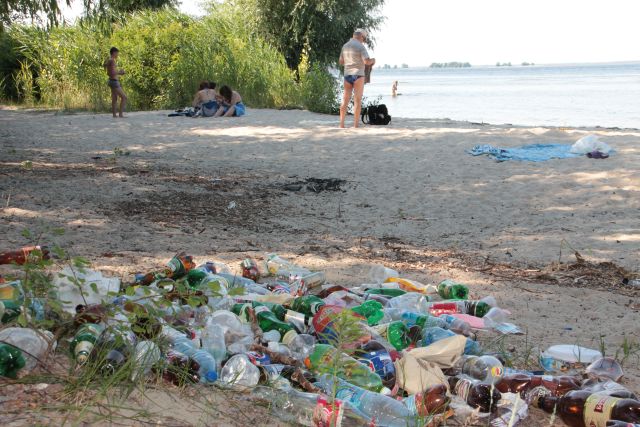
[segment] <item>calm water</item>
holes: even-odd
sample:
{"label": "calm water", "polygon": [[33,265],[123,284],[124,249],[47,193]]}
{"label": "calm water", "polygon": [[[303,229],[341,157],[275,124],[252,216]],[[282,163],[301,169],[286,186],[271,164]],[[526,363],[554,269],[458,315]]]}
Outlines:
{"label": "calm water", "polygon": [[[515,67],[477,67],[465,69],[434,69],[422,68],[389,70],[375,69],[372,75],[372,82],[365,88],[365,97],[372,98],[382,95],[382,102],[387,105],[392,116],[411,118],[444,118],[501,124],[505,123],[530,125],[629,127],[640,128],[640,63],[627,64],[606,64],[590,65]],[[391,87],[394,80],[398,80],[400,97],[391,98]]]}

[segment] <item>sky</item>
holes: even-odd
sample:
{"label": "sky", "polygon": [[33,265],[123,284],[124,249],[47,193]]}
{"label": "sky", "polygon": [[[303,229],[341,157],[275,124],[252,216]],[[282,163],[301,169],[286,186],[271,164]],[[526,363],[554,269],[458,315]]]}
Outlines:
{"label": "sky", "polygon": [[[380,29],[372,33],[377,43],[373,52],[378,64],[421,66],[437,62],[459,61],[479,65],[490,65],[499,62],[532,62],[537,64],[628,61],[640,61],[640,26],[637,22],[640,11],[640,1],[636,0],[386,0],[381,14],[387,19]],[[202,14],[199,0],[183,0],[180,9],[194,15]],[[71,10],[64,13],[70,17],[80,13],[82,1],[75,0]]]}

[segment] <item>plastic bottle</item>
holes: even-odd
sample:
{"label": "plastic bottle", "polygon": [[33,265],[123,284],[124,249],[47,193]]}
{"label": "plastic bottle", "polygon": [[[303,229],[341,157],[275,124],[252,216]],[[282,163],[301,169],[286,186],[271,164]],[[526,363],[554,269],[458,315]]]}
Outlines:
{"label": "plastic bottle", "polygon": [[582,383],[580,389],[590,391],[593,393],[597,393],[615,397],[639,400],[636,394],[632,392],[622,385],[614,381],[610,380],[601,381],[596,379],[588,379]]}
{"label": "plastic bottle", "polygon": [[382,304],[376,301],[371,300],[365,302],[362,304],[351,308],[352,311],[365,317],[367,321],[370,326],[377,325],[384,316],[384,313]]}
{"label": "plastic bottle", "polygon": [[267,295],[269,292],[265,287],[261,286],[253,281],[244,277],[236,275],[224,273],[218,273],[218,275],[226,280],[228,284],[228,289],[231,289],[241,287],[245,289],[245,293],[251,293],[261,295]]}
{"label": "plastic bottle", "polygon": [[458,359],[454,367],[456,371],[487,384],[496,384],[501,381],[503,374],[503,365],[498,359],[490,355],[476,356],[465,355]]}
{"label": "plastic bottle", "polygon": [[425,285],[419,282],[407,279],[395,277],[391,277],[386,280],[388,282],[395,282],[399,284],[401,289],[408,292],[412,292],[424,294],[433,293],[437,292],[437,290],[434,286],[430,285]]}
{"label": "plastic bottle", "polygon": [[458,334],[461,334],[467,336],[473,335],[472,334],[471,326],[467,322],[452,315],[448,314],[444,314],[438,317],[446,322],[446,328]]}
{"label": "plastic bottle", "polygon": [[98,352],[98,357],[103,357],[100,361],[102,371],[104,375],[113,375],[119,368],[123,366],[129,356],[134,352],[137,341],[136,335],[130,330],[115,328],[108,328],[100,336],[94,347],[94,352]]}
{"label": "plastic bottle", "polygon": [[134,368],[131,375],[131,380],[134,381],[145,376],[150,372],[153,365],[159,361],[161,356],[160,350],[154,342],[146,340],[144,341],[140,341],[136,346],[133,357]]}
{"label": "plastic bottle", "polygon": [[245,354],[237,354],[228,359],[223,367],[219,378],[222,383],[244,387],[255,387],[258,383],[260,379],[260,371],[258,367],[253,364]]}
{"label": "plastic bottle", "polygon": [[501,398],[501,394],[497,389],[490,385],[472,379],[456,377],[449,377],[449,384],[451,392],[464,400],[467,404],[473,408],[479,408],[480,412],[495,412],[498,404]]}
{"label": "plastic bottle", "polygon": [[51,348],[52,352],[56,347],[53,334],[49,331],[43,330],[34,330],[29,328],[11,327],[0,330],[0,342],[11,345],[21,350],[26,363],[24,370],[30,371],[46,358],[47,351]]}
{"label": "plastic bottle", "polygon": [[478,317],[482,317],[488,313],[491,307],[488,302],[482,301],[461,301],[439,302],[431,303],[428,309],[429,313],[435,316],[439,316],[443,314],[449,314],[462,313],[472,315]]}
{"label": "plastic bottle", "polygon": [[4,308],[2,316],[0,319],[1,323],[8,323],[17,318],[21,314],[24,301],[24,294],[21,283],[20,281],[10,281],[12,282],[0,283],[0,301]]}
{"label": "plastic bottle", "polygon": [[321,375],[315,384],[328,394],[332,394],[335,385],[336,391],[336,398],[349,403],[350,406],[356,409],[377,425],[392,427],[404,427],[411,424],[412,415],[408,408],[401,402],[389,397],[357,386],[339,378],[334,381],[334,378],[328,375]]}
{"label": "plastic bottle", "polygon": [[215,359],[218,364],[219,369],[221,362],[226,356],[226,347],[224,330],[216,325],[209,317],[201,335],[202,348],[210,353]]}
{"label": "plastic bottle", "polygon": [[624,373],[620,364],[612,357],[603,357],[593,362],[586,368],[585,372],[590,378],[609,379],[617,382],[623,377]]}
{"label": "plastic bottle", "polygon": [[10,264],[14,263],[18,265],[24,265],[31,257],[35,263],[36,262],[43,259],[46,260],[50,259],[50,253],[47,246],[32,246],[28,247],[24,247],[18,250],[0,253],[0,264]]}
{"label": "plastic bottle", "polygon": [[448,279],[441,282],[438,286],[438,293],[440,297],[446,300],[452,299],[459,300],[466,300],[468,296],[469,291],[467,286],[458,283],[452,280]]}
{"label": "plastic bottle", "polygon": [[316,342],[316,340],[314,336],[306,334],[297,335],[287,344],[291,352],[293,357],[302,362],[308,356]]}
{"label": "plastic bottle", "polygon": [[254,282],[258,282],[260,278],[260,273],[258,265],[255,261],[250,258],[246,258],[241,262],[242,276],[249,279],[253,280]]}
{"label": "plastic bottle", "polygon": [[372,283],[379,284],[386,282],[388,278],[394,277],[398,277],[399,273],[396,271],[379,264],[377,264],[371,267],[369,274],[369,277]]}
{"label": "plastic bottle", "polygon": [[25,367],[26,362],[21,350],[11,345],[3,343],[0,343],[0,377],[6,377],[14,379],[16,378],[19,371]]}
{"label": "plastic bottle", "polygon": [[397,308],[421,314],[429,313],[429,298],[425,295],[418,293],[410,292],[403,295],[396,297],[390,299],[389,304],[389,308]]}
{"label": "plastic bottle", "polygon": [[435,414],[442,413],[447,410],[450,400],[447,394],[449,389],[443,384],[439,384],[429,387],[426,391],[408,396],[402,400],[404,404],[414,416],[425,417],[433,416]]}
{"label": "plastic bottle", "polygon": [[375,373],[352,357],[340,352],[332,346],[325,344],[316,344],[304,362],[306,367],[315,372],[327,372],[335,367],[338,377],[345,379],[353,384],[374,392],[380,392],[384,387],[381,378]]}
{"label": "plastic bottle", "polygon": [[396,350],[400,351],[408,347],[412,342],[409,328],[401,321],[394,321],[386,324],[379,325],[373,328],[376,332],[390,343]]}
{"label": "plastic bottle", "polygon": [[197,362],[180,352],[173,350],[168,350],[165,354],[163,371],[161,372],[164,379],[175,384],[176,385],[181,386],[187,383],[193,383],[200,382],[200,376],[198,373],[200,367]]}
{"label": "plastic bottle", "polygon": [[[428,327],[423,330],[423,345],[427,346],[435,342],[448,337],[456,335],[453,331],[448,330],[438,327]],[[464,354],[471,355],[476,355],[481,353],[481,349],[479,343],[469,338],[467,338],[464,351]]]}
{"label": "plastic bottle", "polygon": [[385,387],[392,389],[396,383],[396,374],[394,364],[390,354],[382,344],[376,341],[371,340],[355,352],[354,355],[357,359],[380,377]]}
{"label": "plastic bottle", "polygon": [[215,382],[218,378],[217,371],[217,366],[215,358],[211,354],[205,350],[200,349],[196,351],[189,357],[199,364],[199,368],[198,372],[200,380],[200,383],[211,384]]}
{"label": "plastic bottle", "polygon": [[640,401],[629,399],[624,399],[598,394],[593,394],[589,391],[578,390],[567,393],[561,397],[542,396],[533,402],[534,405],[549,413],[556,413],[569,427],[605,427],[607,422],[611,420],[624,421],[634,423],[640,422]]}
{"label": "plastic bottle", "polygon": [[[346,309],[338,306],[326,305],[321,307],[314,317],[313,316],[312,324],[319,342],[326,343],[335,342],[338,338],[335,328],[335,323]],[[353,348],[357,348],[359,344],[364,343],[370,340],[371,336],[367,331],[363,324],[361,337],[353,343]],[[344,316],[351,316],[354,321],[364,320],[364,318],[350,310],[346,310]]]}
{"label": "plastic bottle", "polygon": [[377,289],[368,289],[364,292],[365,294],[380,295],[392,298],[393,297],[395,297],[403,295],[407,293],[406,291],[400,289],[390,288],[379,288]]}

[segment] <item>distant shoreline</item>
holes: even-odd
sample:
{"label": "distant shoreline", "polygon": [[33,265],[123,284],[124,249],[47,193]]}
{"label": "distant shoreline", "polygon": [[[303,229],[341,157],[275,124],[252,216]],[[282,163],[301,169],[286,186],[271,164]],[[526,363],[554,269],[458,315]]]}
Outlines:
{"label": "distant shoreline", "polygon": [[398,68],[385,68],[381,66],[374,67],[376,71],[420,70],[429,69],[453,69],[464,68],[466,69],[471,68],[475,69],[482,68],[521,68],[544,67],[561,67],[582,66],[586,67],[591,66],[600,66],[613,65],[617,66],[628,65],[636,65],[640,64],[640,60],[635,60],[633,61],[596,62],[580,63],[534,63],[534,65],[530,65],[524,66],[519,63],[514,63],[511,67],[507,66],[503,66],[497,67],[496,64],[470,64],[470,67],[444,67],[440,68],[432,67],[429,65],[410,65],[406,68],[396,67]]}

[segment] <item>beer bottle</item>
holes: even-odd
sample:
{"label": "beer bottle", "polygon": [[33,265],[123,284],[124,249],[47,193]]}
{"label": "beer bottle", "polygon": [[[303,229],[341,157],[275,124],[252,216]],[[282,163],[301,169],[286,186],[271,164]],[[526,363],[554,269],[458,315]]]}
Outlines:
{"label": "beer bottle", "polygon": [[408,397],[403,399],[403,402],[412,413],[414,416],[425,417],[432,416],[435,414],[446,412],[450,399],[447,395],[447,387],[443,384],[439,384],[430,387],[425,391]]}
{"label": "beer bottle", "polygon": [[20,265],[24,265],[31,255],[38,255],[36,259],[41,258],[45,260],[50,259],[50,252],[46,246],[32,246],[30,247],[24,247],[19,250],[0,253],[0,264],[10,264],[14,263]]}
{"label": "beer bottle", "polygon": [[258,266],[256,262],[250,258],[246,258],[241,262],[242,274],[243,277],[253,280],[254,282],[258,282],[260,278],[260,272]]}
{"label": "beer bottle", "polygon": [[312,295],[308,295],[295,298],[291,303],[290,306],[293,311],[301,313],[309,317],[313,317],[317,313],[320,308],[325,305],[324,301],[316,296]]}
{"label": "beer bottle", "polygon": [[[266,305],[260,303],[254,302],[255,303],[235,304],[232,308],[232,312],[239,316],[243,321],[249,322],[250,318],[247,311],[249,308],[253,308],[259,325],[263,332],[267,332],[271,330],[277,330],[283,338],[288,333],[295,333],[294,327],[290,324],[278,319],[277,315],[272,312]],[[280,305],[283,311],[282,318],[286,313],[286,309]]]}
{"label": "beer bottle", "polygon": [[165,355],[165,366],[162,375],[165,380],[179,386],[181,386],[187,383],[196,383],[200,381],[200,377],[198,373],[200,368],[198,363],[196,361],[180,352],[173,350],[168,350]]}
{"label": "beer bottle", "polygon": [[482,412],[494,412],[497,408],[498,403],[501,398],[501,394],[496,388],[489,384],[482,383],[479,381],[466,378],[454,377],[449,377],[449,385],[452,392],[463,399],[468,405],[474,408],[478,408]]}
{"label": "beer bottle", "polygon": [[14,346],[8,344],[0,343],[0,377],[6,377],[16,379],[18,371],[24,367],[26,363],[22,351]]}
{"label": "beer bottle", "polygon": [[549,413],[556,413],[569,427],[606,427],[608,421],[613,420],[624,421],[634,423],[640,422],[640,401],[629,399],[623,399],[583,390],[571,391],[560,397],[552,396],[540,396],[531,403]]}
{"label": "beer bottle", "polygon": [[71,354],[78,364],[83,364],[88,360],[89,356],[93,349],[95,344],[105,328],[100,324],[85,323],[77,331],[70,345]]}

